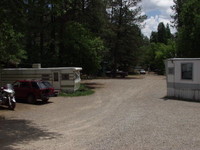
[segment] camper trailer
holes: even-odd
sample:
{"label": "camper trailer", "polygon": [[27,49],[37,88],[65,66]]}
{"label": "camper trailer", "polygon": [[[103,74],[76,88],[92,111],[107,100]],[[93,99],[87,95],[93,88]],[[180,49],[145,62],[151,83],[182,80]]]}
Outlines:
{"label": "camper trailer", "polygon": [[165,62],[166,68],[167,88],[167,95],[168,97],[172,97],[180,99],[185,99],[199,101],[200,99],[200,67],[199,69],[200,63],[200,58],[170,58],[172,59],[167,59]]}
{"label": "camper trailer", "polygon": [[80,83],[81,79],[80,78],[80,71],[83,69],[80,67],[65,67],[45,68],[41,68],[41,64],[33,64],[32,68],[12,68],[2,69],[1,72],[0,77],[1,85],[4,85],[8,83],[12,83],[17,80],[23,80],[27,79],[36,80],[42,80],[50,82],[54,87],[57,90],[72,91],[76,91],[80,87]]}

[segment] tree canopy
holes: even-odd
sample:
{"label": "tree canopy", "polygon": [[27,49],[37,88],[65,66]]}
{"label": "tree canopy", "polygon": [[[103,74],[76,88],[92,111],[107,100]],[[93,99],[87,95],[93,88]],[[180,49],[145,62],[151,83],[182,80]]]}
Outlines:
{"label": "tree canopy", "polygon": [[83,72],[87,74],[97,74],[97,72],[107,69],[115,71],[119,69],[127,71],[137,65],[142,65],[146,68],[150,67],[153,70],[164,70],[163,59],[171,57],[200,57],[200,0],[174,0],[175,4],[172,8],[176,14],[172,16],[174,20],[174,25],[177,29],[176,36],[172,35],[170,30],[170,26],[160,22],[157,28],[157,31],[153,31],[149,39],[145,37],[141,32],[141,28],[140,23],[146,19],[146,15],[142,15],[140,4],[141,0],[130,0],[128,1],[122,0],[50,0],[0,0],[0,48],[1,66],[6,67],[31,67],[33,63],[41,63],[43,67],[58,66],[79,66],[83,67]]}
{"label": "tree canopy", "polygon": [[83,72],[89,74],[96,74],[101,68],[106,61],[107,66],[116,69],[120,68],[127,71],[129,67],[133,67],[136,63],[138,58],[139,49],[143,41],[143,37],[139,25],[145,18],[145,16],[141,15],[141,7],[137,6],[140,0],[131,0],[127,1],[121,0],[62,0],[20,0],[16,1],[8,0],[2,0],[0,3],[0,52],[2,57],[1,62],[2,66],[7,67],[11,65],[25,67],[29,67],[34,63],[41,63],[43,67],[56,66],[83,66]]}
{"label": "tree canopy", "polygon": [[150,38],[150,43],[143,47],[145,55],[143,61],[143,65],[149,68],[150,70],[155,71],[160,74],[163,74],[165,69],[164,62],[165,59],[173,57],[176,57],[176,45],[172,34],[169,27],[169,24],[165,25],[163,24],[165,23],[161,22],[158,24],[157,31],[152,31]]}
{"label": "tree canopy", "polygon": [[137,8],[132,10],[131,7],[135,7],[141,1],[139,0],[132,0],[128,1],[118,0],[116,1],[111,1],[108,4],[109,11],[108,16],[109,21],[108,26],[106,38],[108,39],[107,43],[109,48],[109,53],[107,59],[110,60],[110,67],[114,70],[112,71],[116,71],[116,69],[121,69],[127,72],[129,68],[135,66],[138,58],[137,54],[142,44],[143,38],[141,31],[138,24],[139,23],[143,22],[146,17],[147,16],[141,15],[141,7],[137,7]]}
{"label": "tree canopy", "polygon": [[200,57],[200,38],[199,40],[200,34],[200,1],[198,0],[176,0],[174,5],[173,8],[175,10],[174,21],[178,31],[177,44],[178,57]]}

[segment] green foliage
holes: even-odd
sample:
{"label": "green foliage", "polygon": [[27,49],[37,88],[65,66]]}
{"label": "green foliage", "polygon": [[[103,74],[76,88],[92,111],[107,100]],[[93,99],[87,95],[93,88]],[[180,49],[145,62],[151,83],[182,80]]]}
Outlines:
{"label": "green foliage", "polygon": [[15,66],[19,64],[22,61],[20,60],[26,58],[25,56],[25,52],[23,49],[21,41],[22,37],[23,37],[21,33],[17,33],[9,23],[3,22],[5,23],[0,24],[0,57],[1,65],[7,66],[11,64]]}
{"label": "green foliage", "polygon": [[178,55],[180,57],[200,57],[200,38],[199,40],[200,34],[200,1],[198,0],[191,0],[189,1],[185,1],[182,5],[180,13],[179,11],[179,16],[178,21],[181,22],[178,26],[178,41],[177,39]]}
{"label": "green foliage", "polygon": [[72,66],[82,66],[83,68],[83,72],[87,74],[91,74],[97,72],[98,69],[100,69],[100,64],[104,50],[104,47],[103,42],[100,38],[96,37],[95,37],[86,29],[80,24],[75,22],[71,22],[66,25],[66,30],[64,40],[65,40],[64,44],[64,48],[62,58],[62,63],[63,65]]}
{"label": "green foliage", "polygon": [[80,88],[76,91],[72,93],[67,93],[63,92],[58,95],[60,96],[69,97],[84,96],[90,95],[94,93],[94,91],[87,87],[83,84],[81,84]]}
{"label": "green foliage", "polygon": [[[110,13],[109,16],[110,21],[108,25],[108,34],[106,38],[107,39],[109,40],[106,41],[109,48],[109,53],[106,62],[110,63],[110,69],[112,69],[115,73],[116,69],[120,69],[126,71],[131,67],[132,67],[137,64],[138,55],[137,55],[140,47],[142,44],[143,37],[137,23],[143,22],[146,17],[140,14],[141,10],[141,8],[137,5],[139,1],[140,0],[131,0],[127,2],[120,0],[116,1],[111,1],[109,4]],[[135,9],[131,9],[131,7],[135,7]]]}
{"label": "green foliage", "polygon": [[79,22],[87,26],[87,27],[90,31],[98,36],[100,36],[102,31],[105,26],[107,20],[106,19],[106,4],[104,0],[85,0],[83,4],[82,2],[82,10],[81,15],[82,17],[80,21],[79,19]]}
{"label": "green foliage", "polygon": [[173,36],[171,33],[170,29],[169,24],[167,24],[165,29],[166,31],[166,36],[165,34],[166,38],[166,39],[170,39],[174,37]]}
{"label": "green foliage", "polygon": [[150,41],[152,43],[157,43],[158,41],[158,33],[153,31],[151,32]]}
{"label": "green foliage", "polygon": [[183,22],[181,20],[181,15],[183,4],[189,0],[173,0],[175,4],[171,7],[174,12],[174,15],[171,17],[175,20],[173,21],[174,25],[177,29],[182,26]]}
{"label": "green foliage", "polygon": [[161,21],[158,26],[158,31],[156,32],[152,32],[150,39],[150,44],[144,47],[143,48],[144,54],[143,63],[142,63],[145,67],[150,69],[153,71],[155,71],[160,74],[163,74],[165,69],[164,62],[165,59],[169,58],[176,57],[177,53],[176,49],[176,45],[168,25],[168,23],[166,27],[165,26]]}
{"label": "green foliage", "polygon": [[1,66],[7,67],[12,66],[12,67],[16,66],[20,63],[22,59],[26,58],[26,54],[24,50],[24,45],[23,41],[24,33],[22,22],[23,22],[23,15],[22,10],[23,12],[21,1],[3,0],[1,0],[0,3],[0,51],[0,60]]}
{"label": "green foliage", "polygon": [[144,65],[147,67],[145,68],[150,67],[151,70],[156,71],[160,74],[163,74],[164,72],[165,67],[164,64],[164,60],[168,58],[172,58],[176,56],[176,49],[175,42],[172,40],[168,40],[168,42],[167,44],[159,43],[152,43],[146,47],[145,48],[145,54]]}
{"label": "green foliage", "polygon": [[[1,62],[5,64],[18,64],[23,67],[28,67],[32,65],[32,63],[41,63],[43,67],[58,66],[78,66],[83,67],[83,73],[90,74],[96,74],[101,69],[101,65],[106,63],[116,70],[117,68],[125,70],[136,65],[139,60],[139,56],[141,55],[140,48],[143,44],[143,37],[138,23],[142,23],[147,16],[141,15],[141,8],[137,4],[142,0],[132,0],[128,1],[118,0],[116,1],[104,0],[42,0],[38,1],[34,0],[30,0],[26,1],[22,0],[15,1],[11,0],[2,0],[0,3],[1,34],[0,41]],[[7,40],[4,39],[5,35],[11,37]],[[9,58],[1,57],[8,53]]]}
{"label": "green foliage", "polygon": [[166,44],[167,43],[167,39],[166,36],[167,38],[166,34],[166,30],[165,26],[163,22],[162,22],[160,23],[159,23],[158,27],[157,38],[159,43],[163,43]]}
{"label": "green foliage", "polygon": [[152,31],[150,38],[150,42],[153,43],[151,42],[158,43],[162,43],[167,44],[167,41],[173,37],[173,35],[171,33],[169,26],[169,24],[168,24],[165,26],[163,22],[160,22],[157,29],[157,32]]}
{"label": "green foliage", "polygon": [[164,62],[165,59],[170,58],[174,58],[176,55],[175,42],[171,40],[169,40],[167,45],[162,43],[159,43],[155,46],[157,47],[157,51],[155,51],[155,66],[159,71],[160,74],[163,74],[165,69]]}

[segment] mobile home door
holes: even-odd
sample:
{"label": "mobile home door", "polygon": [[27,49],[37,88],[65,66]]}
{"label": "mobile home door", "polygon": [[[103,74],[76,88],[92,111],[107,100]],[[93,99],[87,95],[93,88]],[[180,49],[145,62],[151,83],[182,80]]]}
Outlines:
{"label": "mobile home door", "polygon": [[60,89],[60,72],[53,72],[53,85],[55,89]]}

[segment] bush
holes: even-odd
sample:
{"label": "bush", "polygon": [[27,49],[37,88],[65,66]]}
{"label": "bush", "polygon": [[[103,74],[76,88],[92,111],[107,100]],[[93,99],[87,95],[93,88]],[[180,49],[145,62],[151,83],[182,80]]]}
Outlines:
{"label": "bush", "polygon": [[59,94],[59,96],[70,97],[83,96],[90,95],[94,93],[94,91],[87,87],[83,84],[81,84],[80,88],[76,91],[72,93],[62,92]]}

